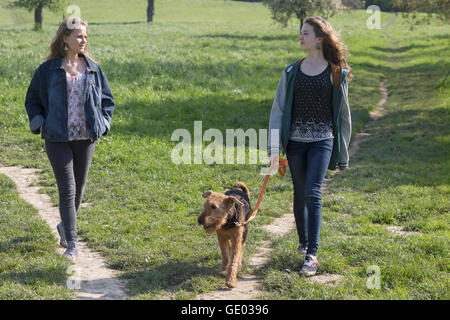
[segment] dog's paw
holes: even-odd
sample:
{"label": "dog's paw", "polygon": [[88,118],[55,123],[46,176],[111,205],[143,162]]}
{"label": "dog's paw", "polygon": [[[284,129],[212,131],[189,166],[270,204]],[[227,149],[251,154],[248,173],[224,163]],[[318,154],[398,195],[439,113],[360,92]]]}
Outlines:
{"label": "dog's paw", "polygon": [[233,280],[227,280],[226,283],[227,287],[230,288],[236,288],[237,286],[237,280],[235,279]]}

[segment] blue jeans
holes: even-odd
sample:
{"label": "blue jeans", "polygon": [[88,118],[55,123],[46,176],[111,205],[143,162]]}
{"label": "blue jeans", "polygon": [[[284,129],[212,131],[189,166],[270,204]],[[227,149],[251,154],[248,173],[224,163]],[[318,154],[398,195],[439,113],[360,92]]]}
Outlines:
{"label": "blue jeans", "polygon": [[293,207],[299,241],[303,245],[308,244],[307,254],[317,255],[321,222],[321,213],[322,209],[321,202],[321,190],[323,181],[330,161],[333,145],[333,139],[318,141],[319,142],[306,143],[289,140],[286,152],[288,162],[293,182],[294,190],[294,202]]}

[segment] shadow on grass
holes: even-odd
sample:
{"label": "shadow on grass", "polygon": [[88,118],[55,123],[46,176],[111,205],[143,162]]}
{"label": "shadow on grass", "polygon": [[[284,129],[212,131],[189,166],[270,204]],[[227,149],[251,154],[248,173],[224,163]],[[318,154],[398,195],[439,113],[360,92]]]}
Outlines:
{"label": "shadow on grass", "polygon": [[[160,82],[162,77],[173,80],[179,80],[191,86],[197,86],[203,89],[211,87],[211,81],[216,80],[220,81],[222,86],[224,81],[235,81],[237,86],[242,83],[242,77],[259,76],[279,75],[285,66],[281,66],[260,64],[249,67],[247,63],[240,61],[231,61],[227,63],[196,63],[189,60],[168,61],[157,59],[157,60],[141,62],[119,62],[115,60],[105,61],[104,63],[108,80],[126,84],[146,80],[150,80]],[[165,90],[178,89],[178,87],[169,87]],[[255,82],[259,78],[255,78]]]}
{"label": "shadow on grass", "polygon": [[215,128],[221,130],[225,140],[225,130],[241,128],[245,131],[251,128],[256,130],[268,127],[268,123],[272,100],[257,100],[246,98],[235,98],[224,95],[208,95],[200,98],[187,98],[175,100],[167,100],[155,104],[145,101],[134,99],[117,106],[115,116],[120,117],[120,121],[113,122],[112,129],[113,134],[146,136],[162,138],[167,141],[176,129],[186,129],[191,133],[192,141],[194,137],[194,121],[202,121],[202,135],[208,128]]}
{"label": "shadow on grass", "polygon": [[412,49],[416,50],[419,49],[424,48],[428,48],[431,46],[427,45],[415,44],[411,44],[411,45],[400,47],[384,47],[374,46],[370,48],[384,53],[392,54],[396,54],[406,52]]}
{"label": "shadow on grass", "polygon": [[[120,119],[113,122],[111,132],[123,135],[132,135],[168,138],[176,128],[184,128],[193,133],[194,120],[201,120],[203,124],[203,129],[216,128],[225,133],[225,129],[230,128],[254,129],[267,128],[273,99],[262,99],[245,92],[254,92],[254,88],[242,91],[239,89],[254,86],[254,82],[269,75],[279,74],[283,67],[259,65],[245,68],[242,63],[216,63],[198,64],[187,61],[122,62],[110,61],[108,65],[108,79],[122,84],[147,82],[151,84],[150,90],[165,94],[173,90],[175,94],[166,99],[159,99],[156,103],[147,98],[130,98],[116,106],[115,119]],[[390,74],[396,71],[386,66],[367,63],[354,64],[354,70],[362,69],[368,73],[377,73]],[[199,94],[189,96],[183,95],[183,91],[192,92],[192,90],[201,90]],[[277,81],[273,81],[273,95],[275,95]],[[358,118],[367,121],[367,115]],[[354,108],[354,112],[359,113],[358,108]],[[204,94],[205,90],[213,93]],[[262,84],[268,86],[267,81]]]}
{"label": "shadow on grass", "polygon": [[66,279],[67,273],[65,268],[57,268],[53,267],[38,269],[31,269],[21,272],[5,272],[0,275],[0,282],[6,281],[11,282],[15,282],[20,284],[29,285],[40,285],[45,282],[47,285],[56,284],[62,284]]}
{"label": "shadow on grass", "polygon": [[272,41],[294,41],[298,39],[299,35],[297,34],[292,34],[272,36],[265,36],[247,35],[227,34],[221,33],[223,34],[212,34],[196,36],[196,38],[206,38],[219,39],[242,40],[251,40]]}
{"label": "shadow on grass", "polygon": [[159,292],[163,290],[175,292],[173,291],[180,289],[191,292],[195,292],[199,290],[196,287],[195,282],[200,278],[205,278],[218,277],[220,266],[208,267],[202,266],[197,263],[191,262],[171,262],[163,264],[147,269],[135,271],[127,271],[122,275],[129,280],[129,289],[132,295],[146,294],[154,292]]}
{"label": "shadow on grass", "polygon": [[0,252],[16,251],[25,252],[31,252],[35,250],[36,250],[36,244],[32,242],[36,241],[36,238],[32,236],[25,236],[23,237],[15,237],[1,243],[0,244]]}
{"label": "shadow on grass", "polygon": [[[443,145],[443,141],[439,138],[450,134],[448,127],[448,120],[450,116],[449,110],[445,108],[435,108],[424,111],[407,109],[389,112],[386,116],[376,122],[375,126],[370,129],[371,136],[366,138],[361,145],[365,152],[358,152],[354,158],[355,167],[349,174],[360,182],[351,184],[351,190],[362,192],[374,192],[401,186],[448,186],[448,149]],[[336,176],[334,180],[349,179],[344,176]],[[417,172],[423,172],[425,175],[418,175]]]}
{"label": "shadow on grass", "polygon": [[391,58],[398,62],[403,63],[407,63],[417,57],[418,51],[422,55],[427,55],[431,57],[435,57],[434,59],[429,59],[430,63],[425,63],[421,62],[420,64],[410,65],[404,68],[400,71],[414,71],[418,68],[428,70],[428,72],[433,72],[430,70],[442,70],[443,59],[440,61],[436,58],[439,57],[445,58],[441,54],[442,50],[445,50],[446,46],[442,43],[438,43],[433,46],[424,44],[413,43],[407,46],[400,47],[396,48],[386,47],[381,47],[375,46],[370,48],[376,52],[380,52],[382,54],[373,53],[381,58],[387,53],[393,57]]}

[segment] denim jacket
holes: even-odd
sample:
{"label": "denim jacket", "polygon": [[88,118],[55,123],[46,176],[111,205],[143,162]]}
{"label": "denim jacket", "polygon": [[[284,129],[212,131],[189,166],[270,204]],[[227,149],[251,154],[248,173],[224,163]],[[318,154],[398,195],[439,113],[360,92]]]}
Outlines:
{"label": "denim jacket", "polygon": [[[333,134],[334,136],[333,149],[328,169],[333,170],[337,168],[347,168],[349,159],[348,150],[351,134],[351,116],[348,98],[348,89],[347,76],[350,70],[342,68],[329,62],[332,70],[333,88],[332,108],[333,122]],[[294,90],[295,76],[304,58],[286,67],[283,72],[277,89],[270,114],[268,142],[269,153],[280,152],[280,141],[283,153],[287,153],[286,152],[290,131],[292,106]]]}
{"label": "denim jacket", "polygon": [[[31,131],[35,134],[39,134],[42,127],[42,138],[52,142],[65,142],[69,141],[67,124],[68,118],[68,103],[66,73],[62,66],[62,58],[56,58],[42,63],[35,71],[27,92],[25,102],[25,106],[29,119]],[[98,140],[102,135],[106,135],[109,131],[115,104],[107,79],[99,66],[86,56],[80,54],[79,56],[85,59],[87,70],[86,89],[85,91],[86,97],[84,109],[87,129],[90,134],[92,142]]]}

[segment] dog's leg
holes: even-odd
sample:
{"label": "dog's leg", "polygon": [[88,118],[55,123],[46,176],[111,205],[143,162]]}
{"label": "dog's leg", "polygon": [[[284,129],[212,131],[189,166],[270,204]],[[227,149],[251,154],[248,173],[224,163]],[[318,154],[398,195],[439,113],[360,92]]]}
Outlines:
{"label": "dog's leg", "polygon": [[245,244],[247,237],[248,231],[248,227],[247,224],[244,228],[242,239],[242,243],[241,256],[239,258],[239,263],[238,272],[242,267],[242,261],[244,249]]}
{"label": "dog's leg", "polygon": [[218,239],[219,245],[221,251],[222,261],[221,270],[220,274],[224,276],[226,276],[227,270],[226,272],[230,259],[230,241],[228,237],[226,236],[221,232],[217,232]]}
{"label": "dog's leg", "polygon": [[226,279],[226,285],[231,288],[237,287],[237,275],[239,264],[241,263],[240,259],[242,258],[242,228],[236,228],[236,230],[233,234],[231,241],[231,246],[230,267],[229,267]]}

